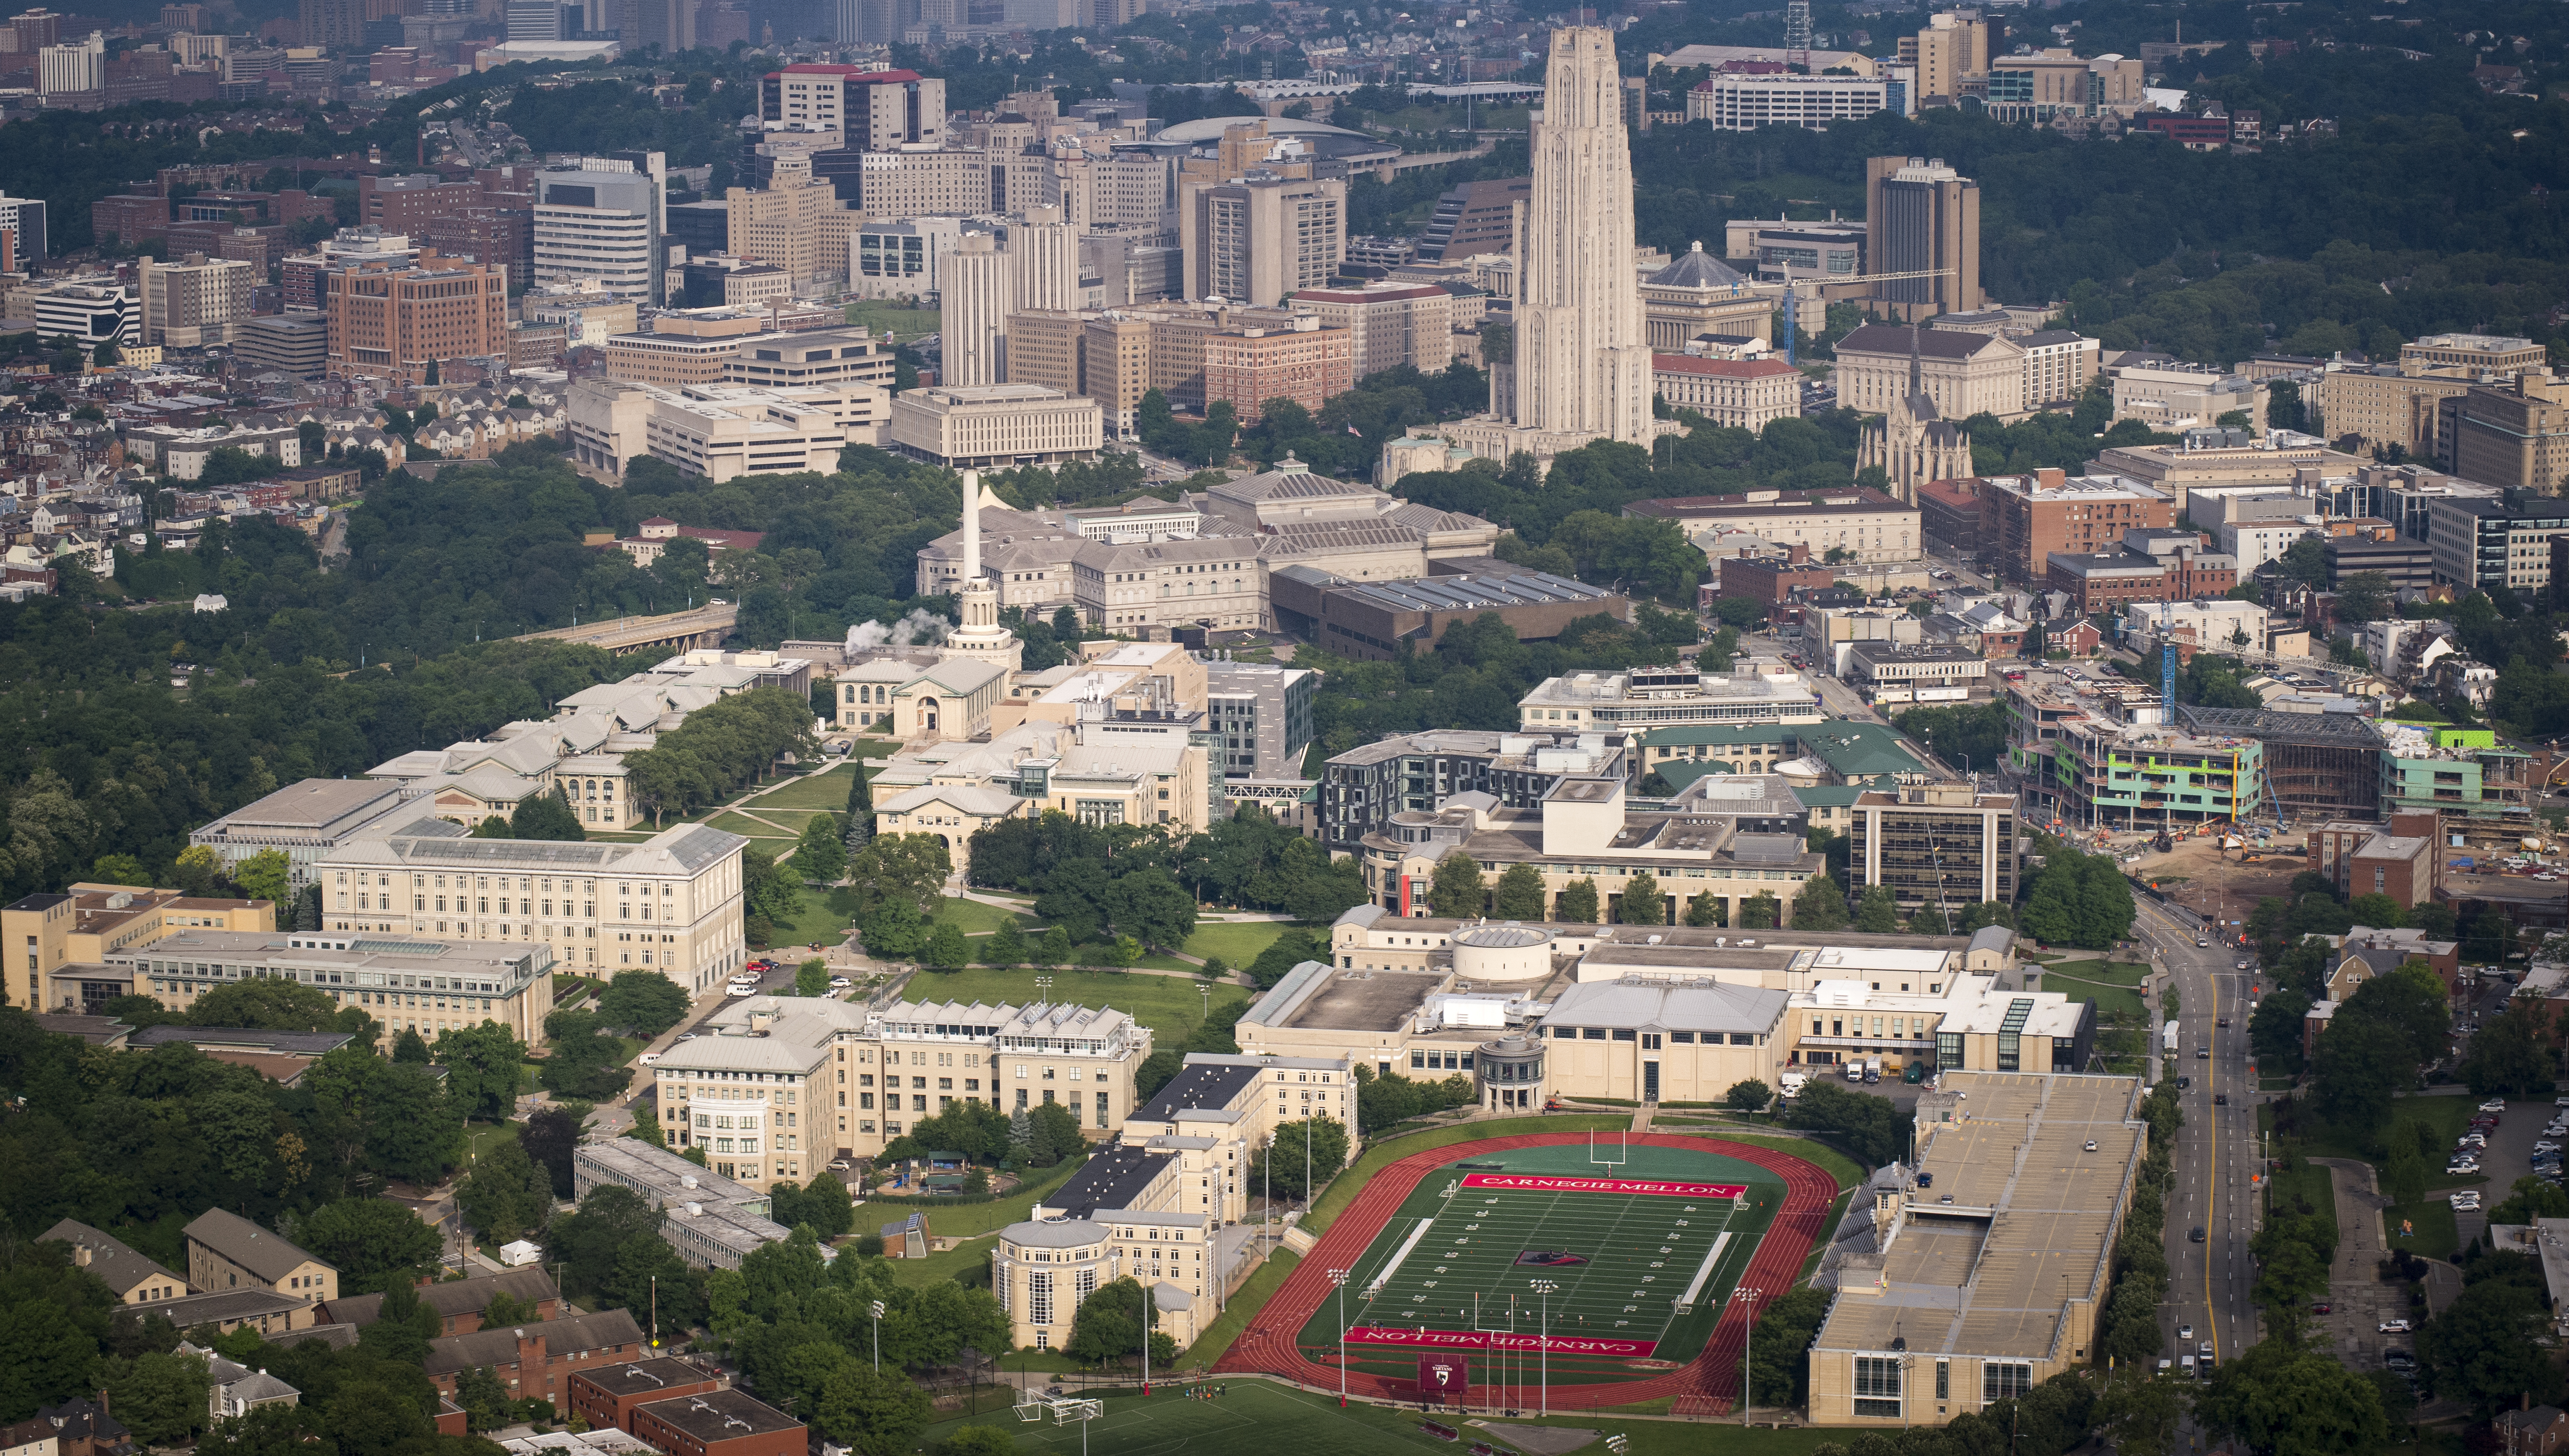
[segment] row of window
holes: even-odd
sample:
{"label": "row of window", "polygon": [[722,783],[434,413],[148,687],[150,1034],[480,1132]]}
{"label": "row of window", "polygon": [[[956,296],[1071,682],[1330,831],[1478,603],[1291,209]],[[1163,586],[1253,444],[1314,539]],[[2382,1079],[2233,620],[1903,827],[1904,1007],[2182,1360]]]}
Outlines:
{"label": "row of window", "polygon": [[[1550,1032],[1555,1039],[1608,1040],[1631,1043],[1638,1039],[1644,1049],[1661,1049],[1663,1035],[1667,1043],[1681,1045],[1695,1044],[1712,1045],[1724,1044],[1724,1033],[1712,1031],[1697,1032],[1691,1031],[1645,1032],[1632,1028],[1554,1026]],[[1744,1032],[1727,1032],[1727,1045],[1754,1046],[1762,1044],[1763,1034]]]}

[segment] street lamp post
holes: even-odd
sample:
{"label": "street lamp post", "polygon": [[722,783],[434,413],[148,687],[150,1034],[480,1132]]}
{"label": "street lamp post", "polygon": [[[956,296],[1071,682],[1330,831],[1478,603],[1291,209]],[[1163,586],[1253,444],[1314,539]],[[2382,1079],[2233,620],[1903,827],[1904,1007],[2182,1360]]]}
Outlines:
{"label": "street lamp post", "polygon": [[1346,1344],[1347,1326],[1344,1314],[1344,1292],[1351,1271],[1344,1269],[1327,1270],[1327,1274],[1337,1291],[1339,1342],[1340,1404],[1343,1409],[1347,1402],[1346,1379]]}
{"label": "street lamp post", "polygon": [[870,1315],[873,1322],[873,1361],[875,1373],[880,1373],[880,1321],[887,1311],[885,1301],[877,1300],[870,1303]]}
{"label": "street lamp post", "polygon": [[1743,1430],[1747,1427],[1749,1413],[1753,1406],[1753,1366],[1751,1342],[1755,1320],[1754,1307],[1756,1300],[1762,1296],[1762,1290],[1743,1286],[1732,1289],[1730,1297],[1743,1306],[1742,1390],[1741,1407]]}
{"label": "street lamp post", "polygon": [[1530,1288],[1539,1294],[1539,1394],[1538,1419],[1548,1414],[1548,1295],[1558,1290],[1558,1283],[1545,1279],[1530,1280]]}

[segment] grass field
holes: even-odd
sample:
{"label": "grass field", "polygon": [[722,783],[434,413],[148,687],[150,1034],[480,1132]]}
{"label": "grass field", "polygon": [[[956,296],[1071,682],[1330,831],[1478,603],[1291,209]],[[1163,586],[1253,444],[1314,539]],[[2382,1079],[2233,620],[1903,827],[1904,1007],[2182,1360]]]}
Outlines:
{"label": "grass field", "polygon": [[855,1230],[861,1234],[878,1232],[883,1224],[907,1218],[910,1213],[926,1208],[933,1231],[940,1236],[971,1237],[994,1233],[1010,1224],[1026,1220],[1035,1200],[1061,1186],[1076,1170],[1077,1164],[1044,1171],[1044,1176],[988,1203],[941,1206],[891,1203],[859,1204],[855,1212]]}
{"label": "grass field", "polygon": [[[1631,1148],[1622,1163],[1596,1166],[1586,1145],[1512,1149],[1427,1175],[1353,1266],[1344,1313],[1348,1326],[1370,1332],[1348,1348],[1350,1367],[1388,1376],[1405,1372],[1425,1348],[1450,1348],[1473,1364],[1475,1384],[1516,1382],[1520,1355],[1533,1353],[1539,1328],[1549,1332],[1551,1368],[1564,1381],[1587,1383],[1651,1377],[1693,1356],[1720,1316],[1723,1299],[1782,1200],[1782,1181],[1764,1168],[1706,1152],[1651,1146]],[[1328,1301],[1305,1323],[1297,1341],[1314,1360],[1333,1359],[1340,1340],[1338,1301]],[[1707,1186],[1688,1194],[1562,1187],[1598,1180],[1672,1180]],[[1439,1335],[1480,1341],[1484,1348],[1429,1345]]]}
{"label": "grass field", "polygon": [[[2448,1261],[2460,1246],[2455,1213],[2443,1196],[2435,1194],[2416,1204],[2389,1206],[2384,1210],[2384,1227],[2389,1249],[2405,1251],[2422,1258]],[[2401,1238],[2403,1221],[2414,1231],[2411,1237]]]}
{"label": "grass field", "polygon": [[903,341],[939,330],[939,310],[902,307],[897,300],[858,300],[847,305],[847,319],[851,325],[892,331]]}
{"label": "grass field", "polygon": [[2066,973],[2059,967],[2044,970],[2041,979],[2043,991],[2061,993],[2073,999],[2094,1002],[2100,1017],[2120,1013],[2137,1019],[2144,1016],[2145,1010],[2140,994],[2130,987],[2083,979]]}
{"label": "grass field", "polygon": [[952,972],[922,971],[910,982],[906,994],[914,1000],[1027,1004],[1036,999],[1035,976],[1050,977],[1049,1000],[1092,1006],[1111,1006],[1128,1014],[1152,1030],[1159,1046],[1175,1046],[1202,1021],[1207,1003],[1199,987],[1210,987],[1215,1007],[1250,999],[1246,987],[1156,975],[1137,975],[1117,971],[1067,968],[1039,971],[1025,967],[1003,968],[975,966]]}
{"label": "grass field", "polygon": [[1185,953],[1202,958],[1219,956],[1235,968],[1250,964],[1290,925],[1283,922],[1209,922],[1201,923],[1181,948]]}
{"label": "grass field", "polygon": [[1038,937],[1044,929],[1043,923],[1026,914],[1014,914],[1000,908],[958,897],[943,900],[933,918],[955,922],[967,935],[980,935],[995,931],[1004,920],[1014,918],[1021,929],[1029,929]]}
{"label": "grass field", "polygon": [[757,800],[752,807],[759,809],[799,809],[844,812],[855,774],[854,767],[842,764],[828,770],[807,776],[787,786],[776,789]]}
{"label": "grass field", "polygon": [[[1343,1409],[1328,1395],[1302,1392],[1256,1379],[1229,1379],[1226,1394],[1215,1400],[1192,1400],[1179,1385],[1148,1397],[1123,1393],[1104,1397],[1102,1417],[1087,1426],[1087,1456],[1191,1456],[1242,1440],[1298,1456],[1360,1456],[1425,1449],[1459,1452],[1470,1443],[1487,1441],[1501,1451],[1510,1450],[1510,1433],[1538,1425],[1594,1432],[1598,1441],[1579,1449],[1602,1452],[1605,1436],[1624,1435],[1629,1456],[1696,1456],[1717,1446],[1724,1456],[1806,1456],[1824,1442],[1845,1443],[1846,1431],[1820,1428],[1710,1430],[1691,1422],[1628,1421],[1590,1412],[1538,1421],[1440,1417],[1464,1439],[1454,1443],[1426,1434],[1421,1413],[1355,1403]],[[965,1425],[998,1429],[1013,1437],[1022,1456],[1073,1456],[1083,1450],[1078,1426],[1020,1422],[1004,1410],[929,1426],[919,1444],[930,1450]]]}
{"label": "grass field", "polygon": [[1558,1115],[1465,1123],[1372,1141],[1349,1172],[1331,1181],[1297,1226],[1316,1238],[1352,1200],[1363,1184],[1392,1162],[1441,1147],[1531,1133],[1601,1131],[1631,1127],[1629,1117]]}

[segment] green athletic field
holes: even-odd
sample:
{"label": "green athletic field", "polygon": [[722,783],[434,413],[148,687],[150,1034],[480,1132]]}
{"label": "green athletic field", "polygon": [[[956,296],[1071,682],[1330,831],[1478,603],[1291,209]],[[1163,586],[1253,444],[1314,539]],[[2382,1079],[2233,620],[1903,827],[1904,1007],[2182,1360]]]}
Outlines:
{"label": "green athletic field", "polygon": [[[1345,1321],[1352,1329],[1387,1331],[1385,1343],[1359,1338],[1347,1344],[1348,1369],[1406,1379],[1422,1354],[1458,1351],[1437,1337],[1459,1335],[1469,1361],[1472,1383],[1598,1383],[1646,1378],[1692,1359],[1721,1317],[1723,1301],[1784,1197],[1785,1184],[1764,1168],[1706,1152],[1658,1147],[1616,1148],[1601,1138],[1597,1157],[1630,1161],[1593,1165],[1588,1145],[1548,1146],[1461,1157],[1427,1175],[1358,1260],[1345,1285]],[[1471,1186],[1475,1177],[1663,1182],[1742,1187],[1740,1198],[1600,1190]],[[1333,1294],[1298,1333],[1297,1343],[1323,1365],[1337,1359],[1339,1301]],[[1564,1341],[1608,1341],[1600,1350],[1564,1348]],[[1537,1358],[1539,1330],[1554,1341],[1547,1355]],[[1539,1298],[1538,1280],[1555,1288]]]}

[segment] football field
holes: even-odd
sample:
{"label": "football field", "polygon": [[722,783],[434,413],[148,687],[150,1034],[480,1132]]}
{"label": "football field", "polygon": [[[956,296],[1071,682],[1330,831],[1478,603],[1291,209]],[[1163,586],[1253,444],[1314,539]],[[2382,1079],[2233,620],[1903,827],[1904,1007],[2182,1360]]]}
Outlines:
{"label": "football field", "polygon": [[[1665,1148],[1525,1147],[1484,1158],[1462,1157],[1426,1176],[1349,1270],[1344,1283],[1344,1341],[1349,1368],[1393,1376],[1414,1370],[1420,1355],[1443,1352],[1464,1357],[1474,1383],[1517,1382],[1519,1365],[1548,1365],[1551,1379],[1589,1382],[1646,1377],[1697,1353],[1785,1192],[1781,1180],[1763,1168],[1705,1152]],[[1325,1364],[1337,1359],[1341,1300],[1332,1292],[1298,1334],[1307,1357]]]}

